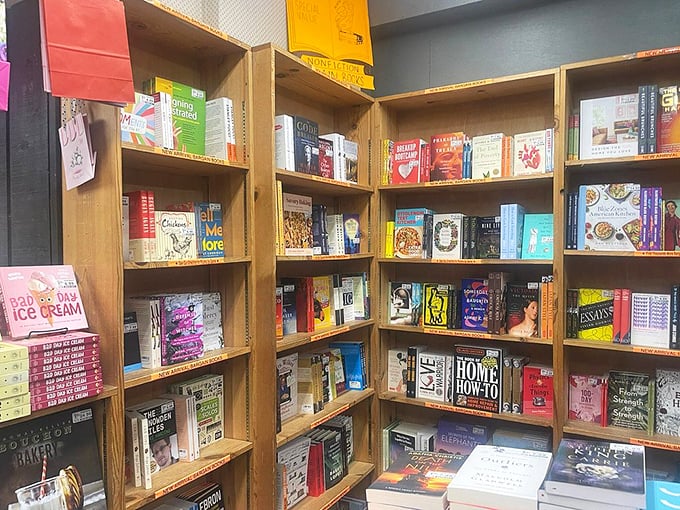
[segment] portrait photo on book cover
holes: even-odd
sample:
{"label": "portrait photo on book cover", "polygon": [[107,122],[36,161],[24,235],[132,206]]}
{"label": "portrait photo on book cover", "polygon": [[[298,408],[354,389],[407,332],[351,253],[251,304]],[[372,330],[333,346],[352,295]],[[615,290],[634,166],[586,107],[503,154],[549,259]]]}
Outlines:
{"label": "portrait photo on book cover", "polygon": [[525,337],[537,336],[537,327],[538,313],[539,309],[537,300],[530,298],[524,298],[521,303],[521,310],[517,310],[516,313],[508,313],[508,334],[512,336]]}

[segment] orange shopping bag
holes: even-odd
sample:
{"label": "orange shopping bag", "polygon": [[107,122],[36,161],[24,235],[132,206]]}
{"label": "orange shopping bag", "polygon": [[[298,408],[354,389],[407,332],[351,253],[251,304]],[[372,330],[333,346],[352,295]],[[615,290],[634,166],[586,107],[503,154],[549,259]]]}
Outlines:
{"label": "orange shopping bag", "polygon": [[121,104],[134,102],[134,91],[123,3],[118,0],[41,0],[43,11],[44,33],[51,92],[54,96],[69,97]]}

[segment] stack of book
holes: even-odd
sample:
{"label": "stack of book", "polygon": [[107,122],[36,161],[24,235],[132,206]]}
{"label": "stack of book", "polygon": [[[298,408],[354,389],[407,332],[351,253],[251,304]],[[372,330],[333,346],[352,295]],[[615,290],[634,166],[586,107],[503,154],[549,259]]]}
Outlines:
{"label": "stack of book", "polygon": [[31,414],[31,402],[28,382],[31,376],[29,372],[29,356],[27,347],[0,342],[0,422],[8,421]]}
{"label": "stack of book", "polygon": [[587,440],[563,439],[560,444],[553,464],[539,493],[539,510],[552,510],[556,508],[573,509],[595,509],[604,508],[620,510],[633,510],[646,507],[646,471],[644,446]]}

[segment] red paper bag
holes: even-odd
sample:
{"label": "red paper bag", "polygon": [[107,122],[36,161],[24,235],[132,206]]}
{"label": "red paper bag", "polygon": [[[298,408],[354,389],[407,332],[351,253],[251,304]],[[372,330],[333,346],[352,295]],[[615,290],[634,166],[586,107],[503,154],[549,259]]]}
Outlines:
{"label": "red paper bag", "polygon": [[118,0],[41,0],[43,9],[47,60],[51,85],[51,93],[55,96],[76,98],[121,104],[134,103],[134,91],[123,3]]}

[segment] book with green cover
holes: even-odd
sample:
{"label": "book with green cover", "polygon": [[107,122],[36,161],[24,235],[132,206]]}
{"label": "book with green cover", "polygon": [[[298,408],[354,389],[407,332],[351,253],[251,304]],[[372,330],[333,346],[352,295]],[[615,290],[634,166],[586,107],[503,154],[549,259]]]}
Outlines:
{"label": "book with green cover", "polygon": [[191,86],[159,77],[144,81],[143,87],[145,93],[150,94],[157,92],[163,92],[169,94],[172,98],[173,134],[176,138],[175,149],[184,152],[201,155],[205,155],[206,111],[206,92]]}

